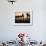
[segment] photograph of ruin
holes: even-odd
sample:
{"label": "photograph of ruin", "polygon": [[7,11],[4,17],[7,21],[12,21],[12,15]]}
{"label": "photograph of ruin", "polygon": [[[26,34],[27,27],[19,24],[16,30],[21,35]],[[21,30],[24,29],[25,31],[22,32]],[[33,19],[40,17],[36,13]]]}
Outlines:
{"label": "photograph of ruin", "polygon": [[15,19],[15,23],[30,23],[30,15],[31,17],[30,12],[26,12],[22,11],[24,12],[16,12]]}

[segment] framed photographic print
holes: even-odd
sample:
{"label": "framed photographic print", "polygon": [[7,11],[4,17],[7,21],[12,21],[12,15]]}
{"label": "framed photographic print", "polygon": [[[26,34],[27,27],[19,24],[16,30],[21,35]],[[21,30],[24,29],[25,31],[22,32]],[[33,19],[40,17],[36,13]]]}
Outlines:
{"label": "framed photographic print", "polygon": [[15,12],[15,25],[20,25],[20,26],[22,25],[27,26],[25,25],[29,26],[27,25],[32,25],[32,11],[30,10],[19,10]]}

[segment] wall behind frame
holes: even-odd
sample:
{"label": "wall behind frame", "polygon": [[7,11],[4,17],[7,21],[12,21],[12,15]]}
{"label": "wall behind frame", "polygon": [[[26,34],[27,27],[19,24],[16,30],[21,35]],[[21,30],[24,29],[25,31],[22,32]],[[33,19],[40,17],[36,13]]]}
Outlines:
{"label": "wall behind frame", "polygon": [[[46,36],[45,38],[46,32],[46,20],[45,22],[46,18],[46,2],[45,4],[46,1],[44,0],[26,0],[20,1],[22,0],[19,1],[17,0],[16,4],[15,2],[13,6],[10,2],[9,4],[6,0],[0,0],[0,40],[12,40],[10,39],[14,40],[17,36],[18,33],[21,32],[25,32],[31,34],[31,38],[34,40],[41,41],[39,40],[44,40],[42,41],[46,40]],[[19,9],[30,9],[31,7],[33,14],[33,25],[31,26],[15,26],[14,23],[14,19],[15,11]],[[16,33],[17,33],[17,34],[16,35]]]}

